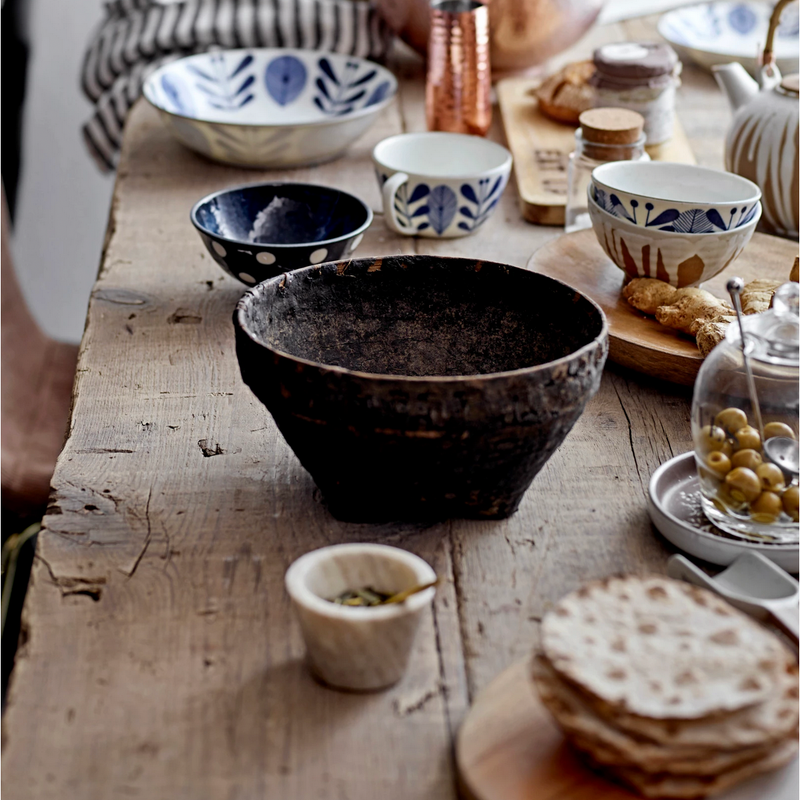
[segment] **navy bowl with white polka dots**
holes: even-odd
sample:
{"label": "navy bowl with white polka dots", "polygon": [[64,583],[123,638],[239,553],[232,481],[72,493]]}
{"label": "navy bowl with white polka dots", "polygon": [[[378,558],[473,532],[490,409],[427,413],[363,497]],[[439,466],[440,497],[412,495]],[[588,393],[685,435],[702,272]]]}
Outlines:
{"label": "navy bowl with white polka dots", "polygon": [[305,183],[276,182],[246,185],[216,192],[198,201],[192,209],[190,216],[212,258],[230,275],[250,286],[290,270],[347,257],[355,250],[372,221],[372,211],[361,199],[335,188]]}

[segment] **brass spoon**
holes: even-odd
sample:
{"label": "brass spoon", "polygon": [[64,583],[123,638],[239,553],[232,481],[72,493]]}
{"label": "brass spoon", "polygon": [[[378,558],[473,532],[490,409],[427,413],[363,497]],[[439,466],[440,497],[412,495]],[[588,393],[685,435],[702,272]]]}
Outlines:
{"label": "brass spoon", "polygon": [[384,605],[403,602],[412,595],[433,587],[439,584],[439,579],[438,579],[431,582],[414,586],[393,595],[383,602],[382,605]]}

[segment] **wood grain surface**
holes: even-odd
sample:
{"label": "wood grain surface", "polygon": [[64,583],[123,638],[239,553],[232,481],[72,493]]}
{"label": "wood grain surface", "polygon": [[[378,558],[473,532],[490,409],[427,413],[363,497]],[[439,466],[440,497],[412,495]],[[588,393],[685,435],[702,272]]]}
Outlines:
{"label": "wood grain surface", "polygon": [[[58,463],[24,610],[22,635],[3,720],[2,788],[9,798],[82,798],[341,800],[445,800],[457,796],[452,742],[472,697],[508,665],[528,656],[542,615],[561,595],[590,579],[625,571],[664,571],[669,549],[651,528],[645,506],[646,482],[660,462],[690,448],[689,390],[609,367],[598,392],[569,436],[535,480],[516,515],[502,523],[453,521],[434,525],[354,525],[335,521],[267,413],[241,381],[233,347],[232,309],[245,288],[213,264],[187,217],[194,200],[213,190],[259,179],[288,179],[342,186],[381,210],[369,152],[380,139],[403,130],[424,130],[423,61],[403,55],[392,64],[401,81],[400,97],[343,159],[319,167],[282,173],[238,170],[206,161],[178,145],[142,102],[129,117],[100,273],[92,294],[75,384],[69,437]],[[303,644],[283,587],[283,572],[296,557],[323,544],[375,540],[401,546],[427,559],[443,579],[432,611],[424,617],[407,675],[390,691],[363,695],[334,692],[314,683],[303,664]],[[561,232],[524,223],[512,184],[496,213],[476,235],[444,242],[394,237],[378,214],[358,255],[421,252],[482,257],[523,267],[533,251]],[[694,151],[702,163],[720,168],[728,105],[709,76],[686,66],[679,103]],[[605,29],[610,38],[653,38],[653,19]],[[503,141],[498,113],[490,136]],[[579,47],[562,60],[584,56]]]}
{"label": "wood grain surface", "polygon": [[[532,255],[526,268],[561,280],[589,296],[599,304],[606,314],[609,322],[609,358],[618,364],[644,374],[684,385],[692,386],[703,360],[693,338],[658,323],[655,319],[636,310],[622,296],[625,275],[602,250],[592,228],[563,236],[548,243]],[[742,255],[724,271],[703,284],[703,288],[722,298],[727,298],[726,283],[731,276],[741,276],[746,282],[759,278],[788,280],[791,267],[797,251],[797,244],[788,240],[756,232]]]}

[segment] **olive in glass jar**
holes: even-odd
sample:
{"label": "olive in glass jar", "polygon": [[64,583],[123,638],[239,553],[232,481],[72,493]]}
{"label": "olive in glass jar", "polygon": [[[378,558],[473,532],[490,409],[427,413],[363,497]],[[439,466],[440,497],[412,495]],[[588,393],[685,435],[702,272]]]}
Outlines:
{"label": "olive in glass jar", "polygon": [[796,437],[792,428],[787,424],[780,422],[769,422],[764,427],[764,438],[765,440],[776,437],[785,437],[795,439]]}
{"label": "olive in glass jar", "polygon": [[732,466],[731,461],[727,455],[721,451],[713,451],[706,457],[706,463],[709,469],[717,476],[722,478],[731,470]]}
{"label": "olive in glass jar", "polygon": [[701,429],[698,440],[698,447],[702,452],[707,453],[714,451],[721,451],[729,455],[732,451],[731,443],[727,439],[725,431],[721,427],[707,425]]}
{"label": "olive in glass jar", "polygon": [[775,492],[781,492],[785,487],[785,481],[783,473],[779,467],[771,463],[763,463],[757,467],[755,471],[761,482],[762,489],[766,491]]}
{"label": "olive in glass jar", "polygon": [[761,438],[759,432],[751,426],[747,425],[737,430],[734,434],[735,445],[737,450],[746,449],[758,450],[761,446]]}
{"label": "olive in glass jar", "polygon": [[782,500],[783,510],[797,523],[800,519],[798,486],[792,486],[783,493]]}
{"label": "olive in glass jar", "polygon": [[763,462],[761,454],[755,450],[749,449],[744,449],[738,451],[731,456],[731,463],[733,467],[745,467],[755,472]]}
{"label": "olive in glass jar", "polygon": [[773,491],[763,491],[750,505],[750,516],[757,521],[769,523],[777,520],[783,509],[783,505],[781,497]]}
{"label": "olive in glass jar", "polygon": [[718,413],[715,418],[715,425],[723,428],[729,432],[732,433],[748,425],[747,417],[743,411],[735,407],[731,407],[723,410]]}
{"label": "olive in glass jar", "polygon": [[753,502],[761,493],[761,483],[756,473],[749,469],[741,467],[737,467],[727,474],[725,478],[725,482],[733,499],[742,502]]}

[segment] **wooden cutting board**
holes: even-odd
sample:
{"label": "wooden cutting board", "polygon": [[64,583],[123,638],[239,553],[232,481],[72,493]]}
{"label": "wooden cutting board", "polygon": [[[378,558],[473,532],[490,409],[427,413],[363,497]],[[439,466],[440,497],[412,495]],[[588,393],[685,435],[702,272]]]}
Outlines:
{"label": "wooden cutting board", "polygon": [[[630,306],[620,293],[626,276],[603,252],[592,229],[559,236],[536,251],[529,260],[527,268],[561,280],[593,299],[605,312],[609,325],[609,360],[639,372],[683,385],[692,385],[703,360],[692,338],[664,326]],[[798,243],[765,234],[756,233],[741,255],[730,267],[701,286],[721,298],[727,298],[726,283],[731,276],[741,276],[746,282],[758,278],[787,279],[798,250]]]}
{"label": "wooden cutting board", "polygon": [[[469,800],[640,800],[639,796],[603,779],[585,767],[566,744],[563,736],[536,695],[528,673],[528,665],[527,661],[514,664],[492,681],[477,697],[459,731],[456,744],[456,762],[462,794]],[[714,798],[720,800],[788,800],[797,796],[797,761],[776,772],[753,778]]]}
{"label": "wooden cutting board", "polygon": [[[537,224],[563,226],[567,186],[567,166],[569,154],[574,150],[576,128],[552,120],[539,112],[537,100],[533,92],[541,82],[541,78],[519,77],[498,81],[496,88],[508,144],[514,158],[514,168],[523,216],[526,220]],[[656,160],[691,163],[696,161],[683,128],[676,116],[673,138],[665,144],[647,148],[650,158]]]}

